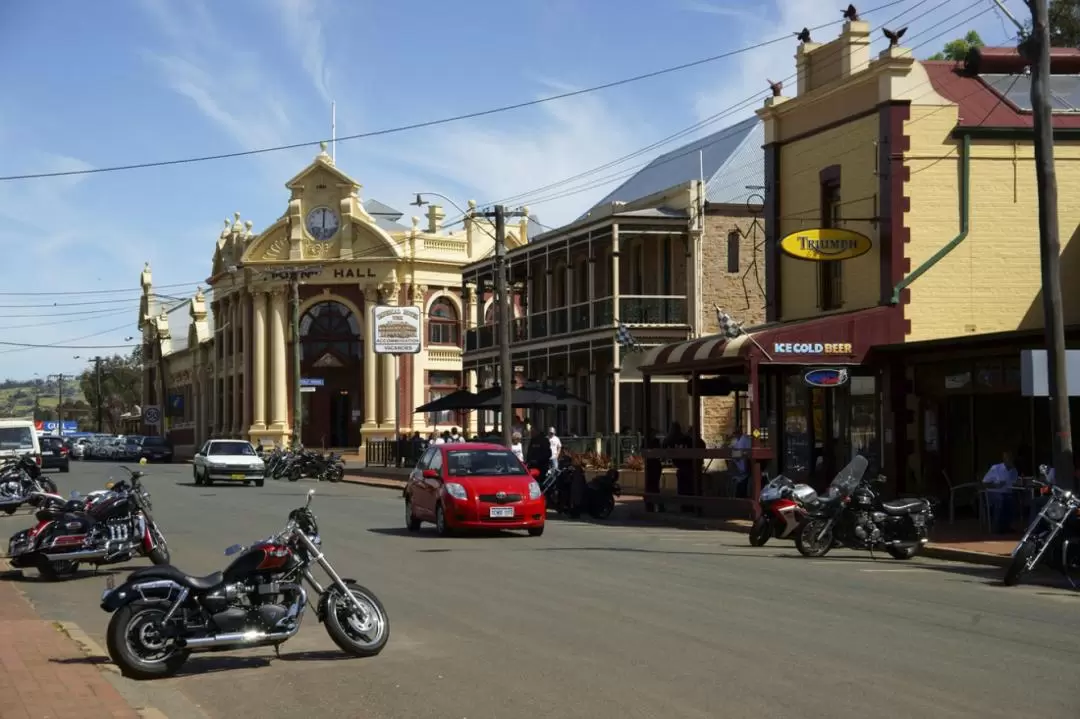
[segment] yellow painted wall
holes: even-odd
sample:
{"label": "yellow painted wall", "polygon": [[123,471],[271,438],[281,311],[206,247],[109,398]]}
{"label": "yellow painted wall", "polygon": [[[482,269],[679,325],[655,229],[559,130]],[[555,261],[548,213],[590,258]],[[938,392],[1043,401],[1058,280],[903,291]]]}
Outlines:
{"label": "yellow painted wall", "polygon": [[[971,144],[971,193],[970,232],[966,240],[911,285],[911,304],[905,309],[912,326],[908,342],[1042,327],[1036,186],[1033,149],[1031,141],[973,140]],[[958,142],[948,136],[957,119],[955,107],[914,107],[906,128],[912,142],[906,159],[912,175],[906,191],[912,202],[907,221],[912,236],[907,251],[913,270],[956,236],[959,230],[959,177]],[[1080,322],[1080,287],[1070,279],[1080,276],[1080,241],[1073,241],[1080,232],[1080,143],[1057,142],[1055,146],[1062,255],[1063,293],[1066,323]]]}
{"label": "yellow painted wall", "polygon": [[[821,227],[819,171],[834,164],[841,165],[841,217],[871,218],[877,214],[878,179],[875,175],[879,121],[877,114],[873,114],[784,145],[780,149],[781,205],[780,237],[801,229]],[[840,312],[876,306],[879,299],[879,253],[876,227],[870,222],[840,222],[840,227],[862,233],[874,240],[875,245],[868,254],[843,262],[843,305]],[[821,315],[817,305],[817,263],[780,255],[780,275],[782,279],[780,318],[785,321]]]}

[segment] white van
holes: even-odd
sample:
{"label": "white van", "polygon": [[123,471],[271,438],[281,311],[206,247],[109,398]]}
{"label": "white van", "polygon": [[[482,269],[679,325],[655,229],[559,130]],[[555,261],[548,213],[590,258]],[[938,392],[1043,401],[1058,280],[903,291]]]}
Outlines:
{"label": "white van", "polygon": [[31,454],[40,462],[41,452],[35,424],[32,420],[9,418],[0,418],[0,461],[13,457]]}

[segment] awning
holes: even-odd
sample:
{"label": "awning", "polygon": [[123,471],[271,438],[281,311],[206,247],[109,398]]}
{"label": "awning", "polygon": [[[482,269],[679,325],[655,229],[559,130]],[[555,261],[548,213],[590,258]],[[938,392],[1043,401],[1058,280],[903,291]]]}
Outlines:
{"label": "awning", "polygon": [[763,364],[788,364],[793,365],[826,364],[858,365],[862,363],[871,348],[904,342],[902,307],[879,306],[867,309],[784,323],[777,323],[749,328],[741,335],[732,339],[717,335],[656,347],[648,352],[642,362],[641,371],[647,375],[684,375],[694,372],[720,372],[727,368],[743,365],[752,358]]}

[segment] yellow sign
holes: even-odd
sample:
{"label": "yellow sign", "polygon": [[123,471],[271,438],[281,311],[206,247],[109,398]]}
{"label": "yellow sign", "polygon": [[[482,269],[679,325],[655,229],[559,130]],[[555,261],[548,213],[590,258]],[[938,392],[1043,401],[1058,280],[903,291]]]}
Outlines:
{"label": "yellow sign", "polygon": [[868,253],[873,246],[870,238],[854,231],[832,228],[801,230],[786,236],[781,240],[781,248],[787,255],[799,259],[813,261],[835,261],[852,259]]}

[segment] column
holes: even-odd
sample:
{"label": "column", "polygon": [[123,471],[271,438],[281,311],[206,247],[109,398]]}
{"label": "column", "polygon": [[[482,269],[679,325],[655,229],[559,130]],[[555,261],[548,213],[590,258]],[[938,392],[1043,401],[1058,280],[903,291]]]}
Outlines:
{"label": "column", "polygon": [[222,329],[222,340],[225,352],[223,359],[221,371],[221,388],[222,393],[218,432],[221,437],[230,437],[232,430],[232,407],[231,403],[232,369],[235,348],[232,342],[232,330],[233,322],[231,298],[224,300],[224,325]]}
{"label": "column", "polygon": [[[404,427],[413,427],[418,430],[424,426],[426,419],[424,415],[414,414],[411,410],[427,401],[426,386],[424,374],[427,366],[427,337],[424,335],[423,352],[412,357],[411,395],[408,399],[407,406],[404,410],[409,420],[402,423]],[[420,311],[422,319],[421,332],[426,331],[427,326],[424,314],[425,299],[428,288],[424,285],[417,284],[410,287],[412,304]]]}
{"label": "column", "polygon": [[[620,346],[617,340],[613,340],[612,346],[613,352],[613,361],[611,377],[611,387],[612,393],[611,404],[612,418],[611,433],[618,435],[621,430],[621,402],[620,379],[621,360],[620,355]],[[620,305],[620,250],[619,227],[617,223],[612,225],[612,256],[610,269],[612,280],[612,302],[615,321],[623,321]],[[649,418],[645,417],[645,424],[649,424]],[[639,428],[642,432],[646,428]]]}
{"label": "column", "polygon": [[248,438],[253,418],[252,365],[253,357],[251,323],[253,318],[252,305],[252,295],[245,291],[240,309],[243,356],[242,366],[243,372],[241,385],[243,389],[242,397],[241,428],[241,434],[242,438]]}
{"label": "column", "polygon": [[[465,376],[466,388],[469,392],[476,393],[478,381],[476,369],[470,369],[465,371]],[[478,422],[479,412],[471,411],[468,415],[468,435],[471,436],[478,433]]]}
{"label": "column", "polygon": [[480,323],[478,319],[478,310],[477,287],[475,283],[467,283],[465,286],[464,298],[465,312],[465,329],[471,329],[477,327]]}
{"label": "column", "polygon": [[371,310],[377,300],[377,290],[372,284],[364,287],[365,301],[363,323],[363,391],[364,413],[364,427],[375,428],[377,419],[377,403],[376,356],[374,352],[374,336],[372,314]]}
{"label": "column", "polygon": [[245,434],[246,428],[242,428],[242,381],[241,372],[243,368],[242,306],[243,296],[241,292],[235,292],[232,298],[231,305],[231,330],[233,353],[231,365],[232,387],[231,407],[230,414],[232,436],[239,438]]}
{"label": "column", "polygon": [[251,383],[252,429],[264,430],[267,424],[266,409],[266,378],[267,350],[267,294],[261,291],[253,293],[252,332],[252,359],[248,364],[252,379]]}
{"label": "column", "polygon": [[[393,429],[395,424],[395,403],[394,399],[397,386],[395,379],[395,367],[396,357],[387,354],[380,357],[381,376],[380,380],[382,393],[381,422],[386,429]],[[387,305],[398,305],[398,287],[394,285],[388,285],[383,288],[383,302]]]}
{"label": "column", "polygon": [[286,350],[286,305],[284,288],[277,288],[272,292],[271,305],[270,338],[271,364],[271,381],[270,396],[272,404],[271,421],[274,429],[283,431],[287,428],[288,410],[287,400],[288,396]]}

